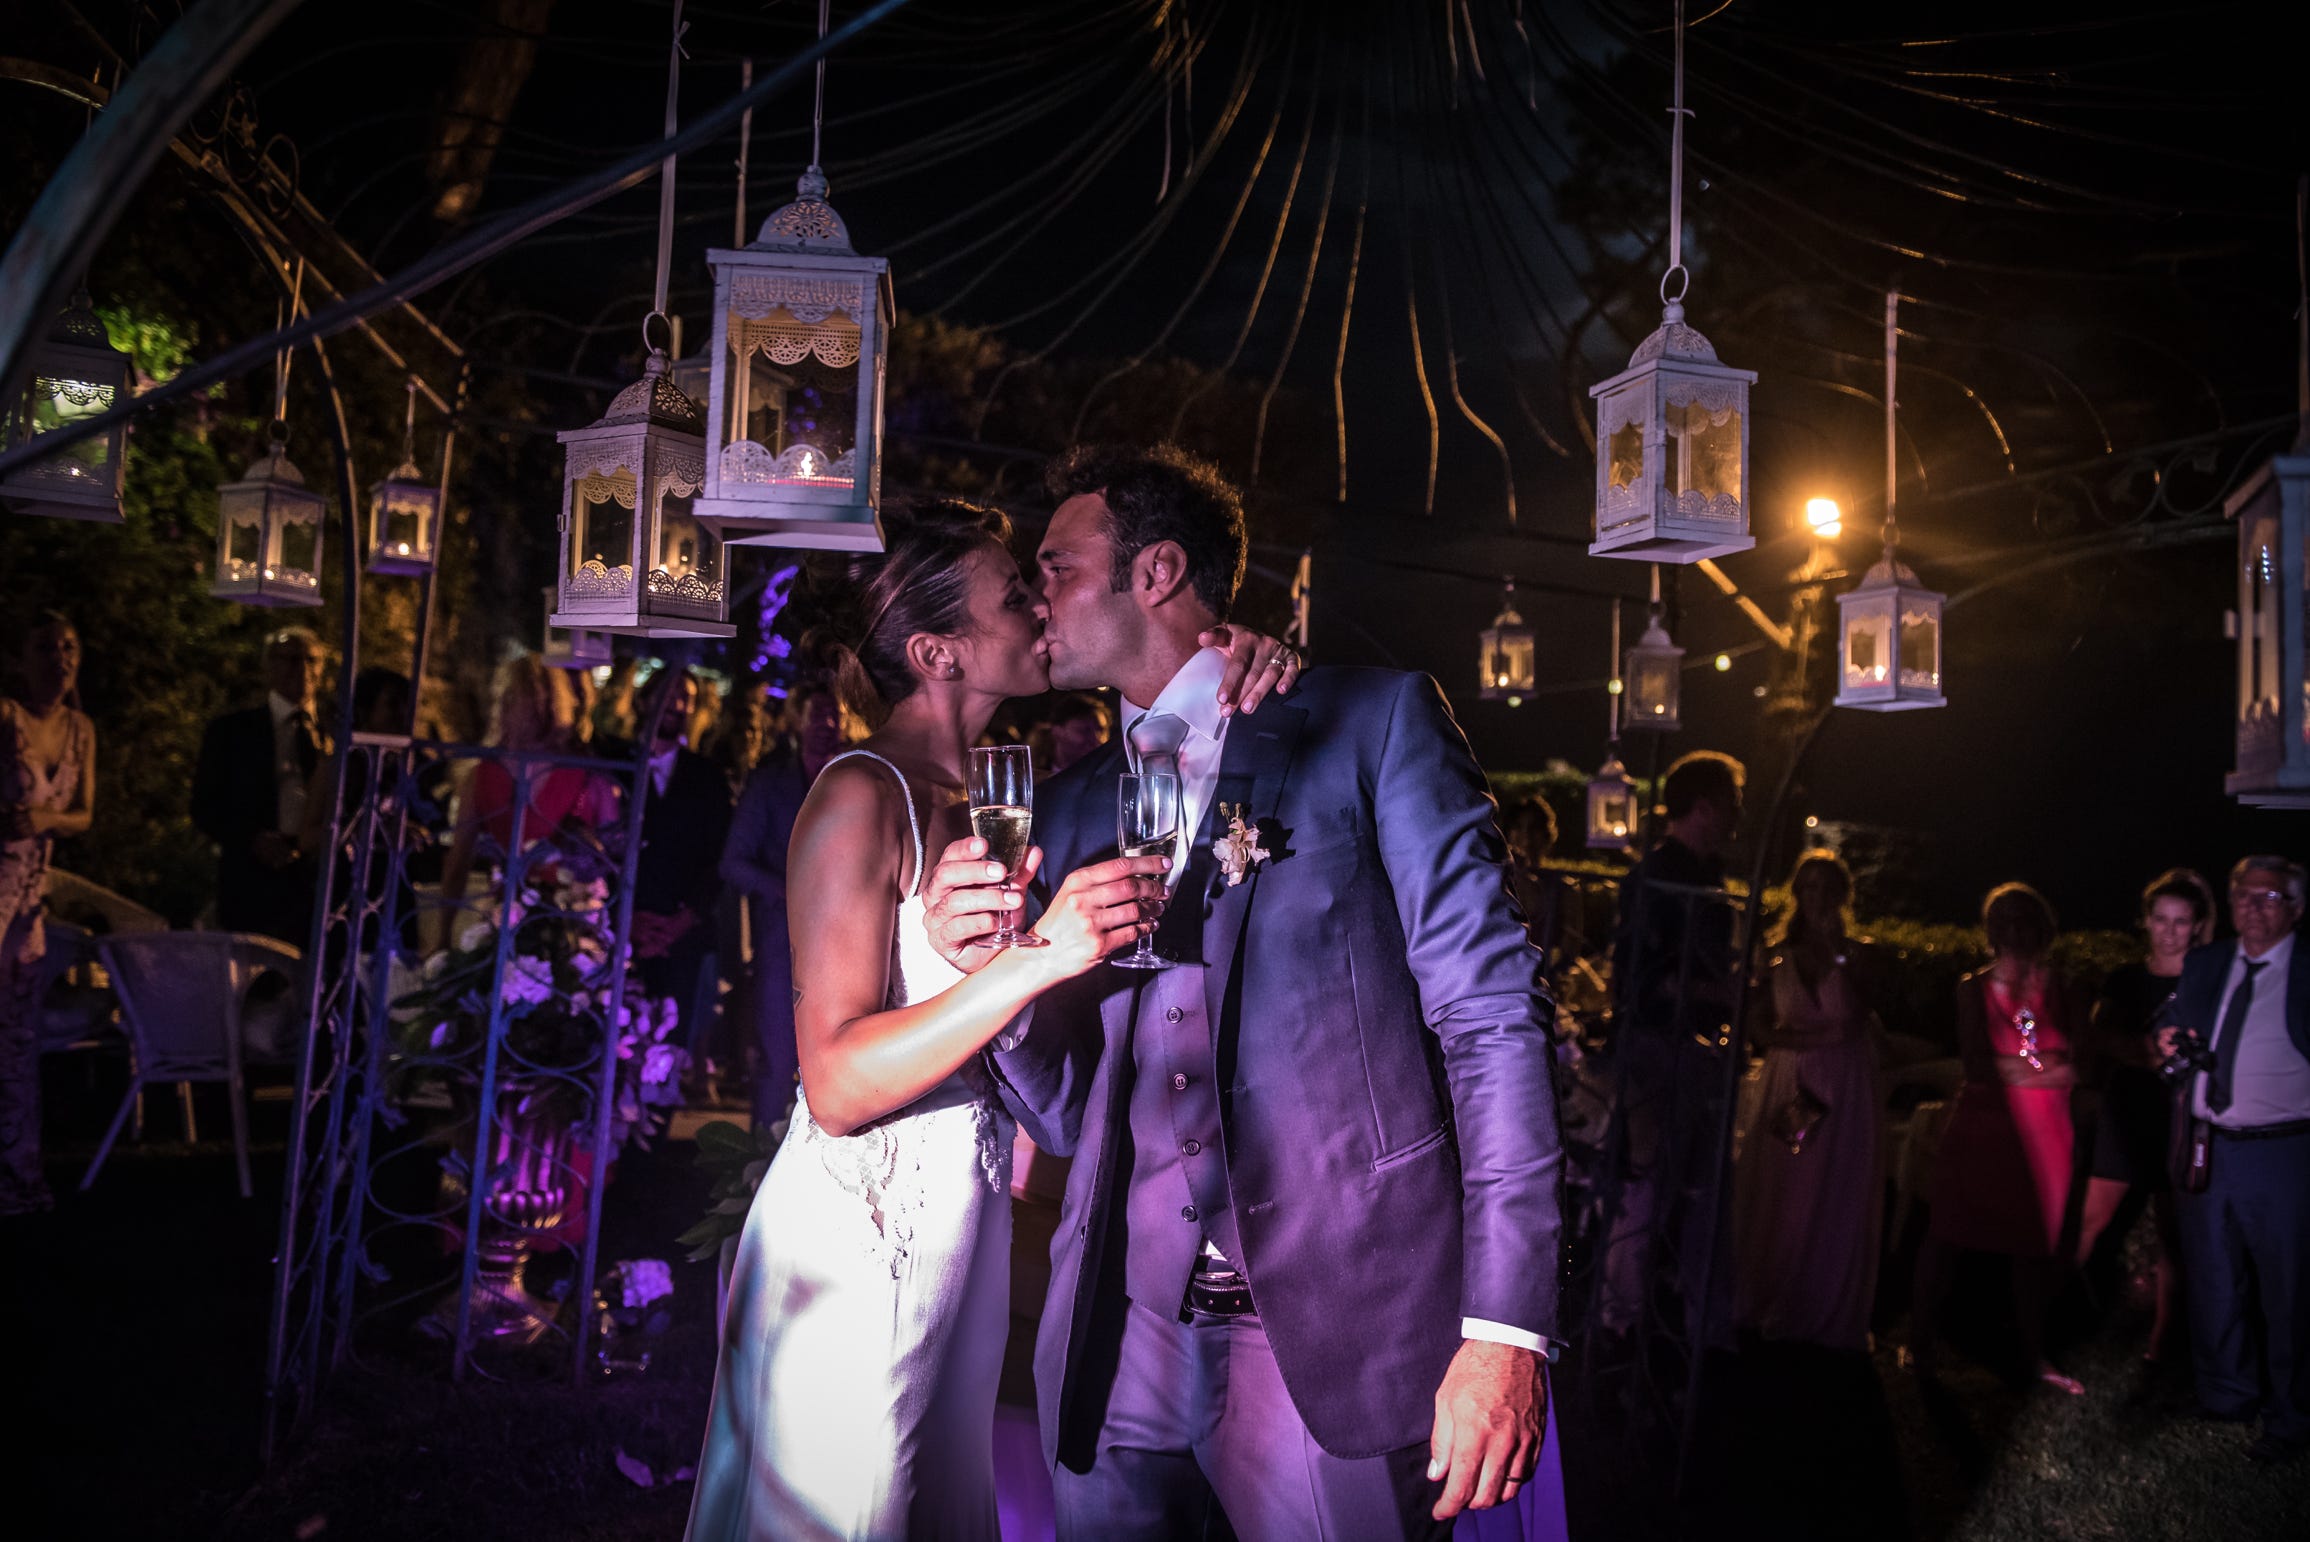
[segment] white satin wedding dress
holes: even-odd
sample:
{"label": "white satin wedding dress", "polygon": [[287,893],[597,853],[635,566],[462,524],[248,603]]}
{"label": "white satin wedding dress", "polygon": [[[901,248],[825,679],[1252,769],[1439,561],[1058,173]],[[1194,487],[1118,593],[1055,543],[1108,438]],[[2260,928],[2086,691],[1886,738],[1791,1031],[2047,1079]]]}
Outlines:
{"label": "white satin wedding dress", "polygon": [[[840,1138],[825,1133],[798,1097],[791,1127],[750,1206],[737,1254],[704,1449],[698,1467],[687,1542],[900,1542],[997,1542],[998,1528],[992,1453],[996,1395],[1008,1324],[1009,1187],[1013,1126],[976,1059],[907,1108]],[[916,886],[899,903],[888,1004],[894,1008],[938,994],[962,977],[932,950],[923,923],[924,843],[908,794]],[[905,787],[905,776],[881,756],[854,751],[887,767]]]}

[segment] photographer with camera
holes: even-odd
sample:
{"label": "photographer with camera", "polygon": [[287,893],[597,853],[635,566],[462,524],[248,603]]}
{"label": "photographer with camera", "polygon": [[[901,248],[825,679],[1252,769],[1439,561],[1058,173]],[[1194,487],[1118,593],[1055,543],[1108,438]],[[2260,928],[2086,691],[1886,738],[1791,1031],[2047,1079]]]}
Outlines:
{"label": "photographer with camera", "polygon": [[2189,1310],[2198,1401],[2216,1419],[2244,1422],[2260,1413],[2263,1431],[2246,1453],[2258,1465],[2289,1461],[2310,1447],[2310,969],[2298,976],[2290,968],[2305,897],[2305,869],[2281,856],[2249,856],[2230,872],[2228,904],[2237,937],[2190,953],[2158,1039],[2166,1076],[2180,1088],[2187,1129],[2175,1172],[2185,1264],[2192,1283]]}

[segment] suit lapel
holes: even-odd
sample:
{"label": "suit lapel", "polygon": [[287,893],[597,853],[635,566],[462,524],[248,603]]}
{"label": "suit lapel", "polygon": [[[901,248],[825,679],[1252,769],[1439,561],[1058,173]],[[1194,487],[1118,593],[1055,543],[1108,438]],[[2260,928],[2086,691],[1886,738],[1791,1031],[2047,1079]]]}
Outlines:
{"label": "suit lapel", "polygon": [[[1206,826],[1212,839],[1225,830],[1217,814],[1217,804],[1248,805],[1247,822],[1274,821],[1306,716],[1305,710],[1272,700],[1257,716],[1236,716],[1229,728]],[[1216,1037],[1238,963],[1238,951],[1247,910],[1255,897],[1265,867],[1254,867],[1236,886],[1228,887],[1215,862],[1208,862],[1209,883],[1216,887],[1202,928],[1207,1018]]]}

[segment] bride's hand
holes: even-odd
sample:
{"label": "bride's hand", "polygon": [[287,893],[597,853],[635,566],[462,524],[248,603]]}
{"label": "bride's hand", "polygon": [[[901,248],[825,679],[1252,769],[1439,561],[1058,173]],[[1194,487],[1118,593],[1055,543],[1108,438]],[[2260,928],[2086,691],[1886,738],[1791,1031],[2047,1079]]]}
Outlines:
{"label": "bride's hand", "polygon": [[1061,980],[1078,975],[1152,931],[1166,891],[1162,875],[1171,868],[1171,857],[1119,857],[1070,872],[1033,930],[1051,945],[1041,958]]}
{"label": "bride's hand", "polygon": [[1218,648],[1227,655],[1227,665],[1217,697],[1225,715],[1237,710],[1252,714],[1268,695],[1287,695],[1299,678],[1303,662],[1300,655],[1285,643],[1242,627],[1223,624],[1199,634],[1199,646]]}
{"label": "bride's hand", "polygon": [[[1023,889],[1040,869],[1042,848],[1031,848],[1016,885],[1003,887],[1001,866],[988,860],[986,843],[974,835],[949,844],[923,884],[926,931],[935,951],[959,972],[974,973],[1002,953],[973,943],[997,930],[1003,916],[1024,907]],[[1160,903],[1164,890],[1159,874],[1168,870],[1168,858],[1117,859],[1070,874],[1052,907],[1054,915],[1072,892],[1097,898],[1099,908],[1137,901]],[[1134,929],[1123,934],[1118,945],[1136,941]],[[1085,964],[1061,971],[1063,976],[1081,972]]]}

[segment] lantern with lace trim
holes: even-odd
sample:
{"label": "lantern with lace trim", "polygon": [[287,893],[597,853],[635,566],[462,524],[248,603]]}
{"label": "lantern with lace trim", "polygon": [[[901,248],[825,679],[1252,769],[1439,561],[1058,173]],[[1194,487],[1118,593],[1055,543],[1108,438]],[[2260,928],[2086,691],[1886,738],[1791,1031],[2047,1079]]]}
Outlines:
{"label": "lantern with lace trim", "polygon": [[879,553],[880,446],[887,337],[893,309],[887,259],[857,255],[842,220],[826,201],[827,181],[815,164],[802,175],[797,198],[768,217],[754,243],[707,253],[716,278],[704,492],[697,507],[732,543]]}
{"label": "lantern with lace trim", "polygon": [[439,538],[442,506],[442,487],[425,476],[414,461],[414,410],[417,382],[413,376],[407,386],[407,413],[400,466],[372,488],[370,547],[366,569],[375,575],[423,577],[433,571]]}
{"label": "lantern with lace trim", "polygon": [[548,621],[551,627],[658,637],[729,637],[724,555],[719,534],[699,516],[695,505],[705,474],[700,408],[671,385],[664,351],[652,347],[643,378],[622,390],[598,423],[557,435],[566,448],[557,609]]}
{"label": "lantern with lace trim", "polygon": [[1753,548],[1746,497],[1749,450],[1747,395],[1756,373],[1724,366],[1705,337],[1685,323],[1682,303],[1666,304],[1662,326],[1637,346],[1628,369],[1591,389],[1598,402],[1597,469],[1592,555],[1640,560],[1689,563]]}
{"label": "lantern with lace trim", "polygon": [[1680,731],[1680,687],[1684,650],[1675,644],[1662,624],[1660,612],[1656,607],[1640,640],[1628,651],[1624,675],[1625,729],[1630,732],[1670,733]]}
{"label": "lantern with lace trim", "polygon": [[1882,556],[1855,588],[1838,596],[1840,645],[1838,706],[1878,711],[1896,711],[1945,706],[1941,679],[1942,595],[1923,586],[1889,541]]}
{"label": "lantern with lace trim", "polygon": [[218,547],[211,596],[259,606],[319,607],[324,498],[308,488],[303,474],[286,456],[286,426],[276,419],[269,452],[249,467],[242,480],[222,486],[218,492]]}
{"label": "lantern with lace trim", "polygon": [[1586,784],[1586,848],[1593,850],[1631,851],[1635,843],[1637,824],[1637,787],[1617,754],[1616,742],[1596,776]]}
{"label": "lantern with lace trim", "polygon": [[[33,346],[20,388],[9,393],[0,427],[0,449],[9,449],[113,408],[128,390],[131,374],[130,356],[114,348],[85,291],[79,291],[43,339]],[[15,513],[121,524],[126,420],[10,471],[0,483],[0,503]]]}
{"label": "lantern with lace trim", "polygon": [[1515,604],[1513,578],[1506,580],[1502,609],[1491,626],[1480,632],[1480,699],[1501,700],[1512,706],[1520,706],[1525,695],[1533,690],[1536,682],[1536,638],[1534,630],[1524,622]]}

